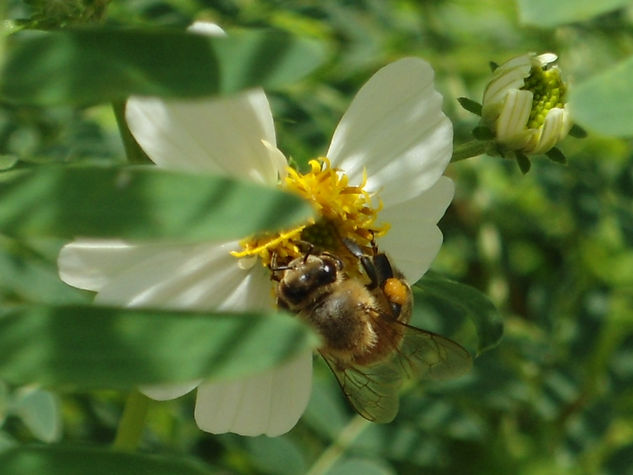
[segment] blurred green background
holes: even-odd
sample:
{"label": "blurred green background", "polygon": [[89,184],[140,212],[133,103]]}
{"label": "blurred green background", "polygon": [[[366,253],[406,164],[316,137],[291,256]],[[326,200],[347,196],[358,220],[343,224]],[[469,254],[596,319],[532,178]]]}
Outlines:
{"label": "blurred green background", "polygon": [[[587,139],[567,138],[560,147],[569,160],[566,167],[535,157],[531,172],[524,177],[514,162],[483,156],[450,165],[446,173],[456,181],[456,198],[440,224],[446,240],[432,270],[485,292],[498,307],[505,323],[505,335],[499,346],[476,359],[472,373],[457,381],[411,388],[402,396],[400,416],[390,425],[373,425],[355,418],[325,365],[317,361],[312,399],[306,413],[294,430],[281,438],[245,438],[233,435],[214,436],[199,431],[192,420],[193,396],[151,406],[141,451],[200,459],[213,473],[296,474],[327,469],[336,474],[410,474],[416,473],[633,474],[633,141],[602,135],[590,129]],[[300,163],[324,153],[335,126],[357,89],[380,67],[403,56],[422,56],[435,67],[438,89],[444,94],[444,109],[454,123],[456,144],[467,142],[477,118],[460,108],[456,100],[463,95],[480,101],[489,73],[489,61],[501,62],[526,52],[555,52],[571,87],[633,54],[633,7],[611,1],[615,9],[556,26],[528,24],[525,3],[506,0],[381,1],[272,1],[130,0],[110,2],[103,22],[109,25],[183,29],[198,17],[214,21],[226,28],[271,27],[323,42],[330,52],[324,65],[301,81],[269,93],[281,149]],[[36,108],[0,103],[0,166],[11,166],[16,158],[23,164],[86,162],[123,163],[124,151],[110,106]],[[57,441],[106,445],[113,440],[124,397],[120,392],[62,393],[54,396],[41,390],[0,385],[0,446],[7,441]],[[0,235],[2,249],[0,299],[6,302],[86,302],[90,297],[56,281],[55,243],[17,241]],[[442,328],[442,319],[450,320],[455,309],[427,300],[418,307],[414,323],[423,328]],[[38,2],[8,1],[8,18],[25,19],[38,12]],[[51,7],[69,2],[48,2]]]}

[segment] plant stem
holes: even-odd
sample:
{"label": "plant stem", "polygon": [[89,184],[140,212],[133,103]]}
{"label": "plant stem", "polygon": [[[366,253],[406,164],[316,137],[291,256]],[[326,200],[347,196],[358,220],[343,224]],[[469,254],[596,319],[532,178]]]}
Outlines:
{"label": "plant stem", "polygon": [[451,162],[455,162],[483,154],[486,150],[486,142],[478,140],[473,140],[463,144],[454,146]]}
{"label": "plant stem", "polygon": [[359,415],[355,415],[350,421],[341,431],[336,439],[321,455],[315,462],[307,473],[307,475],[320,475],[326,473],[340,458],[351,444],[362,432],[366,428],[371,424],[371,423]]}
{"label": "plant stem", "polygon": [[136,449],[141,438],[144,428],[144,423],[150,400],[136,389],[131,391],[126,401],[124,409],[117,430],[116,436],[112,447],[119,450],[133,451]]}
{"label": "plant stem", "polygon": [[125,151],[128,162],[132,164],[136,164],[151,163],[151,161],[140,147],[129,130],[125,118],[125,101],[113,101],[112,106]]}

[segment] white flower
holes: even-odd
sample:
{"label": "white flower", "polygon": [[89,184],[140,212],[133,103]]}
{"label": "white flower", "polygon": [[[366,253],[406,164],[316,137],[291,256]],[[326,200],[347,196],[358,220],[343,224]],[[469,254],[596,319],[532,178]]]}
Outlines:
{"label": "white flower", "polygon": [[[391,230],[378,240],[378,246],[387,253],[410,281],[417,281],[425,272],[441,246],[442,235],[436,225],[453,197],[453,185],[450,179],[441,176],[450,159],[452,151],[452,125],[441,110],[442,98],[433,86],[433,70],[424,60],[406,57],[379,70],[359,92],[336,128],[327,155],[333,166],[345,172],[351,184],[361,185],[366,170],[366,191],[378,194],[384,206],[379,218],[391,225]],[[240,250],[239,242],[212,242],[201,244],[136,243],[81,239],[65,246],[60,253],[58,264],[61,278],[68,284],[97,292],[96,302],[119,305],[219,311],[271,310],[275,305],[269,271],[262,265],[245,266],[228,252]],[[128,101],[126,116],[131,131],[148,156],[160,167],[191,172],[228,175],[277,187],[286,170],[285,160],[277,148],[271,110],[262,90],[252,90],[228,98],[170,101],[154,98],[133,98]],[[293,428],[307,405],[311,387],[312,355],[308,351],[293,361],[262,373],[232,381],[207,382],[203,381],[143,388],[146,395],[159,400],[176,398],[197,387],[195,419],[200,429],[214,433],[234,432],[245,435],[279,435]]]}
{"label": "white flower", "polygon": [[558,57],[551,53],[538,55],[531,53],[511,59],[497,68],[484,93],[482,108],[482,124],[488,126],[495,134],[497,143],[506,149],[528,154],[544,154],[566,137],[572,125],[566,103],[566,84],[562,81],[559,68],[552,65]]}

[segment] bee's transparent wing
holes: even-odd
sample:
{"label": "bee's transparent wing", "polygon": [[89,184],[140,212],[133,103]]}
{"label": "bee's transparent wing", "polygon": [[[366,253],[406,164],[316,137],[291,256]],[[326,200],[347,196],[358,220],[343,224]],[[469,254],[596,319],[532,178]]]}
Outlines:
{"label": "bee's transparent wing", "polygon": [[457,343],[440,335],[407,325],[403,340],[398,351],[394,356],[394,363],[401,368],[404,378],[425,379],[446,379],[458,377],[469,371],[472,366],[472,359],[468,351]]}
{"label": "bee's transparent wing", "polygon": [[398,393],[402,382],[402,376],[401,369],[396,365],[390,362],[383,363],[367,367],[349,367],[342,369],[335,359],[321,352],[325,360],[337,379],[345,396],[360,415],[372,422],[384,423],[391,422],[397,414],[399,405]]}
{"label": "bee's transparent wing", "polygon": [[345,367],[337,362],[336,358],[321,353],[336,377],[346,397],[360,415],[373,422],[384,423],[391,422],[397,414],[399,405],[399,390],[404,379],[446,379],[459,376],[467,372],[472,367],[472,359],[469,353],[460,345],[442,336],[406,325],[406,329],[402,343],[393,356],[385,361],[366,367],[355,366]]}

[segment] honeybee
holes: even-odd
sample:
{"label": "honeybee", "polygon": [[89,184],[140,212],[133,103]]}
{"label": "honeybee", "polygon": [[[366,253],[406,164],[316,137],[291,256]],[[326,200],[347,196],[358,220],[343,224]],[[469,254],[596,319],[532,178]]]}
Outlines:
{"label": "honeybee", "polygon": [[461,375],[470,369],[472,363],[470,355],[462,346],[442,336],[409,325],[413,303],[411,288],[400,272],[394,268],[385,254],[374,249],[372,255],[366,255],[352,242],[344,242],[350,253],[343,258],[327,251],[315,252],[312,248],[305,254],[280,267],[272,266],[273,278],[277,281],[276,292],[278,306],[297,315],[317,330],[323,341],[319,351],[336,377],[345,395],[357,412],[370,421],[384,423],[392,421],[398,412],[398,391],[405,379],[416,378],[444,379]]}

